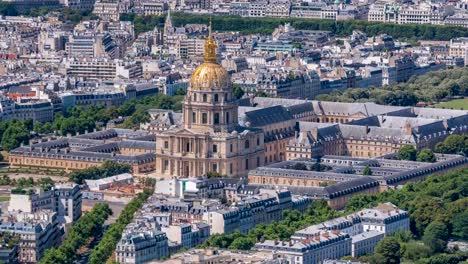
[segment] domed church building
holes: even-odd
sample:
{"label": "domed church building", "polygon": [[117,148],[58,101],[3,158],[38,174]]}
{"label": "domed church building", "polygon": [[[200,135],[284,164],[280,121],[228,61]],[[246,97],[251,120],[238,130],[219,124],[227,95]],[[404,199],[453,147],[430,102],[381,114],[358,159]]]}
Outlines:
{"label": "domed church building", "polygon": [[183,103],[183,121],[181,126],[157,133],[156,138],[156,176],[168,178],[173,176],[186,177],[203,176],[211,172],[232,177],[246,176],[248,171],[264,164],[264,140],[262,130],[258,129],[241,127],[238,122],[238,105],[234,96],[232,84],[230,76],[227,72],[217,61],[216,44],[212,37],[210,24],[210,33],[204,44],[204,62],[196,68],[191,77],[189,87]]}

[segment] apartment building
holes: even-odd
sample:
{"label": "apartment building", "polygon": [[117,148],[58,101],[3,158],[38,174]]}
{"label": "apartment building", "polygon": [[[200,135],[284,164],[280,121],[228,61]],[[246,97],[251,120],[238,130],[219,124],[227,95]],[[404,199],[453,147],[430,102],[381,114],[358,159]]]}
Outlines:
{"label": "apartment building", "polygon": [[165,233],[169,241],[178,244],[182,248],[192,248],[204,242],[210,235],[210,227],[208,224],[202,223],[186,224],[182,223],[180,224],[170,225],[166,226],[162,225],[160,230]]}
{"label": "apartment building", "polygon": [[16,212],[35,213],[42,210],[50,210],[56,213],[56,218],[59,223],[72,223],[80,218],[82,213],[82,208],[81,204],[82,198],[81,191],[78,185],[74,184],[60,184],[55,186],[49,190],[44,190],[41,188],[35,188],[26,193],[12,193],[9,203],[8,210],[10,212]]}
{"label": "apartment building", "polygon": [[468,65],[468,38],[458,38],[450,40],[449,49],[449,56],[450,56],[463,59],[465,63],[465,65]]}
{"label": "apartment building", "polygon": [[69,76],[78,77],[88,79],[112,79],[116,78],[125,79],[130,79],[137,78],[142,76],[142,65],[138,62],[128,62],[120,60],[96,59],[71,59],[65,63],[66,73]]}
{"label": "apartment building", "polygon": [[35,122],[52,122],[53,118],[54,111],[53,106],[49,101],[32,99],[24,102],[17,102],[8,97],[7,97],[0,93],[0,120],[10,120],[15,118],[23,120],[31,119]]}
{"label": "apartment building", "polygon": [[109,33],[76,33],[69,37],[69,41],[65,43],[65,50],[69,58],[87,58],[104,57],[112,59],[118,58],[120,53],[119,48],[112,37]]}
{"label": "apartment building", "polygon": [[434,7],[427,4],[421,4],[417,6],[397,5],[391,4],[387,2],[381,1],[377,1],[371,5],[368,14],[368,21],[402,24],[434,24],[438,25],[443,24],[443,12],[439,11]]}
{"label": "apartment building", "polygon": [[111,21],[119,21],[120,13],[120,5],[119,1],[109,0],[99,0],[94,3],[94,5],[93,14],[97,15],[100,18],[104,20]]}
{"label": "apartment building", "polygon": [[168,11],[169,7],[167,3],[149,0],[145,0],[140,2],[140,7],[142,12],[145,16],[150,15],[162,15],[166,13]]}
{"label": "apartment building", "polygon": [[352,241],[349,235],[336,230],[331,231],[320,231],[314,234],[313,236],[306,240],[295,242],[297,241],[291,241],[287,242],[276,240],[268,240],[255,244],[255,249],[259,251],[273,252],[277,255],[287,259],[288,263],[295,264],[302,264],[306,263],[311,264],[319,264],[328,259],[338,259],[343,256],[351,255],[351,247]]}
{"label": "apartment building", "polygon": [[63,234],[63,229],[59,226],[59,222],[56,213],[49,210],[40,210],[33,213],[21,212],[10,213],[10,214],[4,216],[4,220],[0,225],[0,232],[7,232],[19,235],[20,237],[18,261],[21,263],[38,263],[44,254],[46,250],[58,246]]}
{"label": "apartment building", "polygon": [[[296,232],[291,238],[293,242],[307,241],[315,238],[319,234],[325,232],[331,232],[348,234],[351,238],[351,256],[356,258],[363,255],[372,254],[379,241],[385,237],[399,231],[408,231],[410,226],[409,219],[409,214],[390,203],[382,203],[375,207],[363,210],[356,213],[326,221],[319,224],[307,227]],[[338,259],[343,256],[339,256],[332,259]]]}
{"label": "apartment building", "polygon": [[152,260],[160,260],[169,256],[168,239],[165,233],[157,231],[138,231],[136,232],[124,232],[116,247],[115,254],[115,260],[120,263],[125,264],[136,264],[145,263]]}

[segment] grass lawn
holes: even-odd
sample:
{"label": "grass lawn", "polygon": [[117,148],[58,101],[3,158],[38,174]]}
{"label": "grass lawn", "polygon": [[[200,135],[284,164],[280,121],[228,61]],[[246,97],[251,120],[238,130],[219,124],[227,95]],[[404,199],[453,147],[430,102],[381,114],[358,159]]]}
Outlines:
{"label": "grass lawn", "polygon": [[441,108],[450,109],[452,108],[458,110],[462,109],[463,110],[468,110],[468,98],[463,98],[465,99],[457,99],[446,102],[443,102],[435,105],[436,108]]}
{"label": "grass lawn", "polygon": [[0,202],[6,202],[10,200],[10,197],[0,196]]}

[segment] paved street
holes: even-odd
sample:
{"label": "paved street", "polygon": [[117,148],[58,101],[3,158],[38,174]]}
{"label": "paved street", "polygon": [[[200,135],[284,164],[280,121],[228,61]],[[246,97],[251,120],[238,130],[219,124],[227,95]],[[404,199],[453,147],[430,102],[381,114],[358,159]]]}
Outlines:
{"label": "paved street", "polygon": [[121,202],[100,201],[93,200],[83,200],[82,203],[83,208],[91,208],[97,203],[105,203],[109,205],[112,210],[113,214],[106,222],[106,224],[110,224],[114,223],[127,203]]}

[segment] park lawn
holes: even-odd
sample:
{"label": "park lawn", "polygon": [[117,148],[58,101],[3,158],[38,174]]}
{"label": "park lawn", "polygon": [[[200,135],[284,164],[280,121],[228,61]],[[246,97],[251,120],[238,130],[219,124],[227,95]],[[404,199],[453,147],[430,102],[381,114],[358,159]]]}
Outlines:
{"label": "park lawn", "polygon": [[0,196],[0,202],[6,202],[10,200],[10,197],[2,196]]}
{"label": "park lawn", "polygon": [[436,108],[454,109],[457,110],[468,110],[468,98],[463,98],[465,99],[457,99],[446,102],[443,102],[435,105]]}

